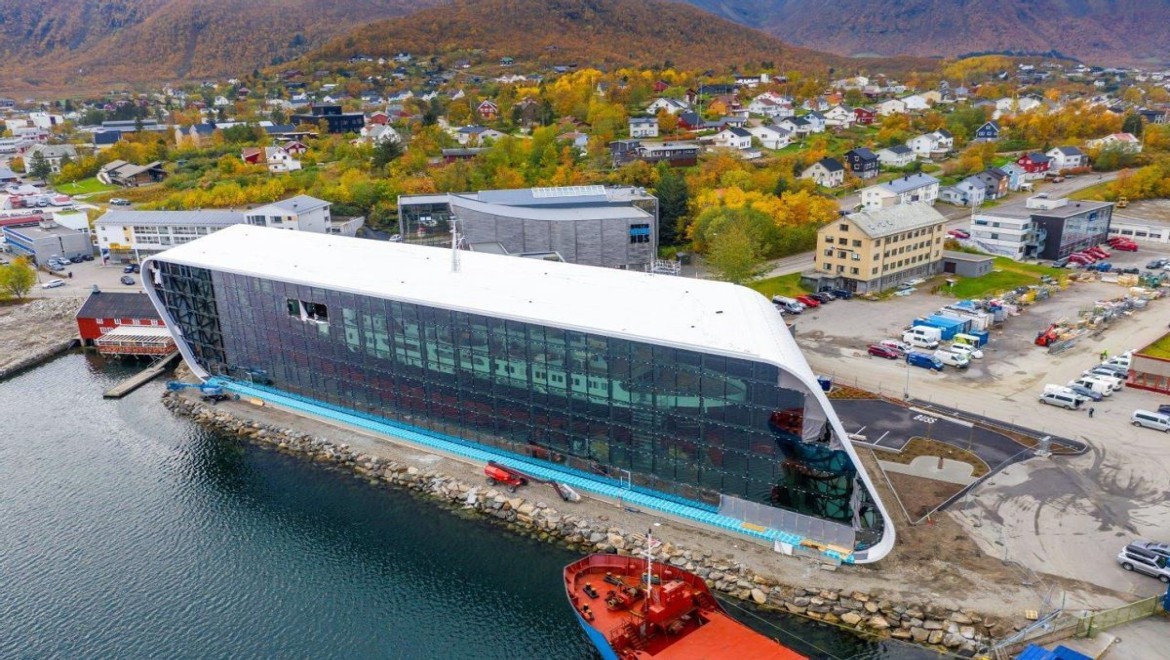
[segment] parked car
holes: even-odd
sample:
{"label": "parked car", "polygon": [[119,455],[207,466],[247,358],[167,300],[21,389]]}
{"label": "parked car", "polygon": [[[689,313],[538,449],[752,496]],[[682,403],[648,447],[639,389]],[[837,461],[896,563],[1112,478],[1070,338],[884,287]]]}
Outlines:
{"label": "parked car", "polygon": [[1106,362],[1100,364],[1093,368],[1092,372],[1101,373],[1099,370],[1105,370],[1110,372],[1117,377],[1122,378],[1128,377],[1129,367]]}
{"label": "parked car", "polygon": [[830,290],[830,292],[835,298],[848,300],[853,298],[854,293],[846,289],[835,288]]}
{"label": "parked car", "polygon": [[1080,408],[1082,401],[1081,397],[1073,392],[1069,392],[1049,391],[1042,394],[1039,398],[1039,402],[1049,405],[1065,408],[1071,410],[1077,410]]}
{"label": "parked car", "polygon": [[131,204],[131,203],[128,199],[115,197],[110,199],[109,202],[111,205],[120,206],[127,206]]}
{"label": "parked car", "polygon": [[1135,540],[1130,545],[1137,547],[1161,556],[1166,559],[1170,560],[1170,543],[1159,542],[1146,540]]}
{"label": "parked car", "polygon": [[888,339],[878,342],[879,345],[897,351],[900,357],[905,355],[913,349],[907,344],[897,340]]}
{"label": "parked car", "polygon": [[1117,271],[1123,274],[1132,274],[1136,275],[1141,273],[1140,269],[1135,267],[1125,267],[1127,268],[1122,268]]}
{"label": "parked car", "polygon": [[964,230],[958,229],[953,229],[946,232],[951,236],[955,238],[964,239],[970,239],[970,234]]}
{"label": "parked car", "polygon": [[806,306],[806,308],[813,308],[821,306],[821,302],[814,298],[808,295],[803,295],[795,297],[797,301]]}
{"label": "parked car", "polygon": [[1164,258],[1160,258],[1151,261],[1146,264],[1146,268],[1152,270],[1160,269],[1167,264],[1168,260]]}
{"label": "parked car", "polygon": [[1127,242],[1119,242],[1111,244],[1112,248],[1119,251],[1132,252],[1137,252],[1139,249],[1137,243]]}
{"label": "parked car", "polygon": [[1104,398],[1104,395],[1089,388],[1070,382],[1066,387],[1083,398],[1098,402]]}
{"label": "parked car", "polygon": [[133,285],[136,283],[134,278],[129,275],[123,275],[120,279],[121,284],[126,285]]}
{"label": "parked car", "polygon": [[52,279],[42,284],[42,289],[49,289],[62,287],[66,285],[65,281],[61,279]]}
{"label": "parked car", "polygon": [[822,304],[826,304],[833,301],[834,297],[830,293],[826,292],[818,292],[807,294]]}
{"label": "parked car", "polygon": [[1131,416],[1131,422],[1134,426],[1143,427],[1165,432],[1170,432],[1170,415],[1142,410],[1135,410]]}
{"label": "parked car", "polygon": [[122,272],[128,274],[135,273],[139,273],[139,264],[129,264],[124,267]]}
{"label": "parked car", "polygon": [[1157,578],[1164,583],[1170,583],[1170,570],[1167,566],[1167,559],[1158,554],[1132,544],[1127,544],[1117,555],[1117,562],[1126,570],[1140,573]]}
{"label": "parked car", "polygon": [[919,352],[911,352],[906,355],[906,362],[911,365],[936,371],[942,371],[944,367],[943,362],[933,355]]}
{"label": "parked car", "polygon": [[954,342],[947,348],[952,352],[960,354],[965,356],[969,359],[980,359],[984,356],[983,351],[969,344]]}
{"label": "parked car", "polygon": [[869,355],[890,359],[899,359],[902,354],[895,349],[879,344],[872,344],[868,346],[867,351]]}
{"label": "parked car", "polygon": [[1051,266],[1055,268],[1065,268],[1069,263],[1069,258],[1062,258],[1056,260],[1052,262]]}
{"label": "parked car", "polygon": [[94,259],[93,255],[91,254],[86,254],[82,256],[83,261],[93,261]]}

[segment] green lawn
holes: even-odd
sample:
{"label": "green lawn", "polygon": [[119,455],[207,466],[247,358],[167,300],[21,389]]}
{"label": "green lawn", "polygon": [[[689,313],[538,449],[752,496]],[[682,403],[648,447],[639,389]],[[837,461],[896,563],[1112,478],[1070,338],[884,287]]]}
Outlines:
{"label": "green lawn", "polygon": [[1109,191],[1110,182],[1103,182],[1074,192],[1069,197],[1075,200],[1093,200],[1102,201],[1107,199],[1106,195]]}
{"label": "green lawn", "polygon": [[1023,286],[1038,284],[1042,275],[1049,275],[1058,279],[1065,273],[1063,270],[1040,265],[1015,262],[1005,257],[996,257],[993,272],[978,278],[954,278],[956,283],[949,287],[944,284],[938,291],[945,295],[952,295],[958,298],[980,298]]}
{"label": "green lawn", "polygon": [[808,293],[809,290],[800,286],[800,273],[791,274],[752,281],[745,285],[770,298],[776,295],[791,297]]}
{"label": "green lawn", "polygon": [[89,194],[116,190],[117,187],[104,184],[98,181],[96,177],[92,177],[73,183],[68,183],[56,185],[56,189],[61,193],[69,195]]}
{"label": "green lawn", "polygon": [[1145,348],[1140,350],[1139,353],[1152,357],[1166,359],[1170,359],[1170,335],[1169,333]]}

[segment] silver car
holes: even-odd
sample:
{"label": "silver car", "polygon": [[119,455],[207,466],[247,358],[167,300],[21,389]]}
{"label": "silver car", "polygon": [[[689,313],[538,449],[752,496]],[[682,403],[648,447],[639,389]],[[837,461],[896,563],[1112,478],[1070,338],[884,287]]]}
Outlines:
{"label": "silver car", "polygon": [[1136,572],[1155,577],[1164,583],[1170,583],[1170,570],[1167,566],[1167,558],[1131,543],[1123,548],[1117,556],[1117,561],[1125,570]]}

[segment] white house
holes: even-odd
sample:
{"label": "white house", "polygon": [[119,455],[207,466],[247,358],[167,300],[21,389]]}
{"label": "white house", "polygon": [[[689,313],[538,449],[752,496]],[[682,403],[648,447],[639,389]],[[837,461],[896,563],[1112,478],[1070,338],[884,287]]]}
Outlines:
{"label": "white house", "polygon": [[880,164],[890,167],[905,167],[916,161],[917,155],[912,149],[903,144],[899,144],[876,151]]}
{"label": "white house", "polygon": [[752,134],[743,128],[733,127],[728,127],[713,136],[713,141],[716,146],[740,150],[746,150],[751,148]]}
{"label": "white house", "polygon": [[278,146],[270,146],[264,148],[264,155],[265,161],[270,173],[282,173],[301,169],[301,162],[282,147]]}
{"label": "white house", "polygon": [[762,125],[748,128],[749,133],[754,137],[759,140],[764,147],[777,150],[782,149],[790,145],[792,136],[791,132],[785,129],[775,125]]}
{"label": "white house", "polygon": [[900,99],[889,99],[874,105],[875,109],[880,116],[887,116],[897,114],[902,114],[906,113],[907,109],[906,103]]}
{"label": "white house", "polygon": [[850,127],[855,121],[856,117],[852,108],[838,104],[823,114],[826,126],[834,126],[846,128]]}
{"label": "white house", "polygon": [[1088,148],[1093,149],[1112,147],[1117,148],[1134,153],[1140,153],[1142,149],[1141,141],[1133,135],[1129,133],[1116,133],[1098,139],[1090,140],[1086,143]]}
{"label": "white house", "polygon": [[940,182],[937,178],[924,173],[916,173],[862,189],[860,195],[865,210],[876,210],[895,205],[923,202],[933,206],[939,196]]}
{"label": "white house", "polygon": [[953,149],[954,138],[948,131],[941,129],[936,131],[920,135],[907,141],[906,145],[917,155],[928,158],[945,156],[945,154]]}
{"label": "white house", "polygon": [[792,103],[784,100],[776,100],[769,95],[760,95],[751,101],[747,108],[749,114],[766,117],[772,119],[779,119],[794,116],[794,109]]}
{"label": "white house", "polygon": [[826,121],[825,116],[817,112],[810,112],[803,117],[809,124],[811,133],[823,133],[826,129]]}
{"label": "white house", "polygon": [[36,144],[25,153],[24,158],[26,169],[31,170],[34,154],[40,154],[49,166],[51,172],[55,174],[59,173],[64,160],[76,161],[78,156],[75,146],[70,144],[52,145]]}
{"label": "white house", "polygon": [[918,94],[912,94],[901,99],[905,107],[906,111],[923,111],[928,109],[931,107],[929,101],[925,96]]}
{"label": "white house", "polygon": [[401,143],[401,136],[392,126],[379,124],[371,124],[363,127],[360,132],[362,140],[370,144],[378,144],[384,142],[397,142]]}
{"label": "white house", "polygon": [[460,145],[464,146],[475,145],[482,145],[484,141],[489,139],[494,140],[504,137],[507,134],[485,127],[472,125],[459,128],[456,132],[455,136]]}
{"label": "white house", "polygon": [[939,199],[959,206],[976,207],[981,205],[985,198],[985,185],[972,178],[963,180],[952,186],[942,188],[939,192]]}
{"label": "white house", "polygon": [[1049,150],[1046,155],[1051,158],[1050,171],[1054,171],[1058,172],[1062,170],[1081,167],[1087,164],[1084,154],[1077,147],[1071,146],[1066,147],[1056,147]]}
{"label": "white house", "polygon": [[689,109],[690,106],[684,101],[666,97],[659,97],[647,106],[646,111],[652,114],[656,114],[660,111],[664,110],[672,115],[676,115]]}
{"label": "white house", "polygon": [[809,121],[803,117],[788,117],[776,123],[775,125],[788,131],[799,139],[806,136],[812,132],[812,127]]}
{"label": "white house", "polygon": [[300,195],[245,211],[245,220],[248,224],[275,228],[323,233],[327,233],[331,223],[330,203],[307,195]]}
{"label": "white house", "polygon": [[833,158],[824,158],[805,169],[800,175],[800,179],[811,179],[818,185],[829,188],[837,187],[844,183],[845,173],[845,168],[840,162]]}
{"label": "white house", "polygon": [[1027,96],[1023,97],[1007,97],[1001,98],[995,101],[995,110],[992,116],[993,119],[997,119],[1006,115],[1011,115],[1030,111],[1042,106],[1041,101],[1033,97]]}
{"label": "white house", "polygon": [[659,136],[659,125],[657,117],[632,117],[627,120],[630,138],[653,138]]}

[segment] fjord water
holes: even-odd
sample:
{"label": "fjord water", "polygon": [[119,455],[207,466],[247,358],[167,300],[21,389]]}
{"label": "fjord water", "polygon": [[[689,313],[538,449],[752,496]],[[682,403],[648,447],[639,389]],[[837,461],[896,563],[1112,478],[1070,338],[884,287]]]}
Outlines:
{"label": "fjord water", "polygon": [[[132,371],[94,356],[73,353],[0,383],[0,633],[0,657],[139,658],[591,658],[596,656],[579,631],[559,585],[561,567],[576,557],[566,550],[516,537],[482,521],[463,519],[403,493],[372,487],[350,476],[206,432],[160,406],[161,381],[118,401],[102,400],[101,391]],[[744,621],[815,657],[935,657],[917,649],[868,643],[834,629],[788,618],[748,618]]]}

